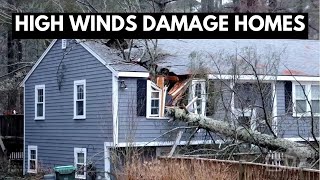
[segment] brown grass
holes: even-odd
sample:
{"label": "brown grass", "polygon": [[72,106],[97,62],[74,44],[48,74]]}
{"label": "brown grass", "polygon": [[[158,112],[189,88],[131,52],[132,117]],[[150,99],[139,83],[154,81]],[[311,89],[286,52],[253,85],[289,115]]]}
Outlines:
{"label": "brown grass", "polygon": [[135,180],[139,179],[146,180],[209,180],[254,180],[258,179],[265,180],[288,180],[286,179],[298,180],[302,179],[309,180],[318,180],[320,177],[320,171],[276,166],[269,166],[262,164],[231,161],[196,158],[162,158],[154,160],[142,160],[138,158],[134,158],[124,164],[123,168],[114,171],[117,179],[123,180]]}
{"label": "brown grass", "polygon": [[126,164],[122,172],[118,171],[117,170],[116,175],[117,179],[135,180],[137,179],[152,180],[150,179],[157,180],[195,180],[193,179],[202,180],[210,180],[237,179],[238,175],[237,173],[232,173],[230,167],[223,165],[218,166],[214,167],[213,165],[211,166],[205,162],[195,162],[191,163],[187,161],[175,161],[173,164],[172,161],[156,160],[142,162],[138,160],[132,160],[131,163]]}

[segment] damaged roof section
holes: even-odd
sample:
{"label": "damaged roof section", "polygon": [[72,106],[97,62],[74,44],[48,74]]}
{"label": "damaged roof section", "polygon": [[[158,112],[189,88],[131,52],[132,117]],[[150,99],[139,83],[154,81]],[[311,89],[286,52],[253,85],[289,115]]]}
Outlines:
{"label": "damaged roof section", "polygon": [[[175,75],[182,75],[199,74],[194,70],[198,70],[201,73],[212,74],[235,75],[233,74],[244,75],[251,75],[254,73],[249,64],[253,65],[258,74],[265,75],[278,75],[315,76],[319,76],[320,61],[319,41],[309,40],[249,40],[195,39],[180,40],[176,39],[162,39],[154,41],[148,40],[135,40],[128,44],[121,50],[107,41],[106,43],[95,40],[85,40],[84,42],[108,64],[117,71],[144,72],[149,72],[145,67],[150,67],[148,60],[153,59],[151,57],[155,46],[158,56],[152,65],[156,65],[156,72],[168,71]],[[128,60],[124,60],[123,56],[128,56]]]}
{"label": "damaged roof section", "polygon": [[82,42],[85,44],[92,50],[97,54],[109,65],[117,71],[124,72],[148,72],[148,70],[142,66],[138,64],[133,61],[125,61],[123,58],[120,50],[102,42],[93,40],[86,40]]}

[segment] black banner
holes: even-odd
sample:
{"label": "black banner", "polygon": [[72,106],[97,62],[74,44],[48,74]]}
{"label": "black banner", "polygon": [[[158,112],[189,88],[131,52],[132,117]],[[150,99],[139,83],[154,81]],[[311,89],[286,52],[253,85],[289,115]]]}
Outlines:
{"label": "black banner", "polygon": [[275,14],[259,13],[255,14],[215,13],[168,13],[164,14],[156,13],[127,13],[67,13],[57,14],[47,13],[43,14],[35,13],[14,13],[12,20],[13,37],[16,39],[73,39],[109,39],[113,38],[136,39],[308,39],[308,15],[305,13],[279,13]]}

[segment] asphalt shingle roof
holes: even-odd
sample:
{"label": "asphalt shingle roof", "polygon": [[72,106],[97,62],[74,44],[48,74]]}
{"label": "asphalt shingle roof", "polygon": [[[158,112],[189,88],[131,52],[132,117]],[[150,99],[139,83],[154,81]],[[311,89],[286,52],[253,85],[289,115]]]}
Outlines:
{"label": "asphalt shingle roof", "polygon": [[205,65],[214,72],[218,72],[212,61],[212,57],[208,54],[219,54],[223,53],[227,55],[236,54],[236,51],[240,52],[242,48],[250,47],[254,48],[259,55],[263,55],[260,62],[263,65],[270,57],[272,52],[278,52],[280,58],[277,66],[278,70],[277,75],[291,75],[291,73],[295,75],[312,76],[319,76],[320,62],[320,42],[313,40],[238,40],[226,40],[214,39],[210,40],[190,39],[184,40],[168,39],[158,40],[158,45],[163,53],[168,54],[162,61],[157,64],[161,67],[167,68],[172,72],[178,75],[186,74],[190,74],[190,54],[196,52],[204,55],[203,60]]}
{"label": "asphalt shingle roof", "polygon": [[120,52],[117,50],[111,48],[99,42],[89,40],[82,43],[84,43],[93,51],[100,57],[109,65],[115,70],[121,72],[148,72],[148,70],[141,66],[137,64],[125,62],[121,56]]}

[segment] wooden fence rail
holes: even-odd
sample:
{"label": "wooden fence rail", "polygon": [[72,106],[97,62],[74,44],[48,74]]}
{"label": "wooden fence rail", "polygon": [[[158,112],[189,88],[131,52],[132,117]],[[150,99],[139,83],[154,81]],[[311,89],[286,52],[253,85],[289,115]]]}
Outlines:
{"label": "wooden fence rail", "polygon": [[162,157],[158,159],[165,166],[176,163],[184,164],[188,164],[188,171],[197,171],[197,167],[204,167],[212,169],[212,175],[217,174],[225,174],[223,179],[253,180],[259,179],[260,180],[320,180],[320,171],[313,169],[304,169],[295,167],[281,166],[271,165],[256,163],[237,161],[222,160],[201,158],[196,158],[174,157]]}

